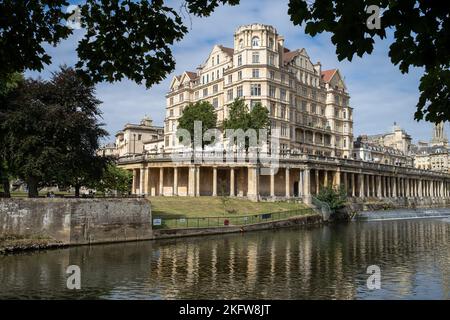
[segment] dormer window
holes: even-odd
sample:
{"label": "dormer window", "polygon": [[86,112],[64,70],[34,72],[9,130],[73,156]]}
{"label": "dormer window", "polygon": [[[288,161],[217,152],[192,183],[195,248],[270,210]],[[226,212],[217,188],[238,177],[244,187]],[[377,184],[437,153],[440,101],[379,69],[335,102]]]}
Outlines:
{"label": "dormer window", "polygon": [[252,40],[252,47],[259,47],[260,45],[260,41],[259,37],[253,37]]}

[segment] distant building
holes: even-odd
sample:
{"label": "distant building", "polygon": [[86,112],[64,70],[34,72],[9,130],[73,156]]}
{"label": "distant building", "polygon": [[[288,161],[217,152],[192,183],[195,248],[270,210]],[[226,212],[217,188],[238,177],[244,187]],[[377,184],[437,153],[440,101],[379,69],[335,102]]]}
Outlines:
{"label": "distant building", "polygon": [[445,132],[443,123],[434,125],[432,137],[430,143],[419,141],[418,145],[414,147],[415,155],[415,167],[421,169],[436,171],[441,172],[450,172],[450,165],[449,167],[450,159],[450,151],[447,138]]}
{"label": "distant building", "polygon": [[405,155],[411,155],[411,145],[412,139],[410,135],[403,129],[394,122],[394,126],[392,128],[391,132],[381,134],[373,135],[367,135],[367,141],[372,144],[384,147],[393,148],[400,151]]}
{"label": "distant building", "polygon": [[141,120],[140,124],[126,124],[122,130],[116,133],[115,138],[116,138],[115,143],[110,143],[103,146],[97,151],[97,155],[119,157],[135,154],[139,154],[153,152],[160,152],[163,145],[163,127],[153,125],[153,121],[147,116]]}
{"label": "distant building", "polygon": [[380,144],[369,141],[368,136],[363,135],[358,137],[353,146],[353,158],[357,160],[400,166],[413,166],[413,157],[407,155],[399,149],[393,147],[380,145]]}
{"label": "distant building", "polygon": [[104,145],[97,151],[97,153],[99,156],[108,157],[117,157],[118,155],[116,145],[113,143],[109,143]]}
{"label": "distant building", "polygon": [[155,126],[154,127],[153,122],[149,117],[145,117],[139,124],[126,124],[123,130],[119,131],[116,135],[116,143],[115,143],[117,150],[119,156],[123,156],[133,154],[140,154],[144,153],[146,149],[145,146],[147,144],[151,144],[162,139],[164,134],[163,127]]}

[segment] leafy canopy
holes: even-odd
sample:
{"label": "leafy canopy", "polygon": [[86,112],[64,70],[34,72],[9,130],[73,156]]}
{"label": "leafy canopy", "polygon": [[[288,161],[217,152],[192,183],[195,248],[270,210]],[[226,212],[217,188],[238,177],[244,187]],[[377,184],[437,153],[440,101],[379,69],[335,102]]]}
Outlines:
{"label": "leafy canopy", "polygon": [[[217,115],[212,104],[207,101],[199,101],[194,103],[191,103],[183,109],[182,114],[178,121],[178,127],[186,130],[190,133],[191,139],[192,144],[194,140],[194,129],[195,121],[200,121],[202,125],[202,137],[207,130],[216,128],[217,124]],[[203,141],[203,145],[208,144],[208,141]]]}
{"label": "leafy canopy", "polygon": [[[223,127],[226,131],[228,129],[237,130],[241,129],[244,133],[250,129],[254,129],[256,134],[257,139],[259,136],[259,130],[264,129],[269,130],[270,126],[269,112],[268,109],[261,105],[261,103],[256,103],[250,111],[243,99],[236,98],[229,106],[228,116],[223,123]],[[248,149],[250,141],[248,137],[245,138],[245,141],[239,141],[236,136],[234,139],[233,144],[245,143],[245,148]]]}
{"label": "leafy canopy", "polygon": [[249,129],[253,129],[257,131],[257,134],[259,129],[266,129],[268,130],[270,126],[269,113],[268,109],[258,102],[250,110],[243,99],[236,98],[229,106],[228,117],[224,121],[223,125],[224,129],[235,129],[233,130],[241,129],[245,131]]}
{"label": "leafy canopy", "polygon": [[28,79],[22,82],[13,90],[8,93],[4,99],[6,110],[0,129],[4,134],[4,143],[2,150],[8,169],[16,176],[27,182],[30,196],[37,196],[37,187],[47,185],[70,185],[79,187],[88,179],[94,179],[100,175],[105,165],[108,160],[95,155],[99,145],[99,139],[107,135],[98,120],[101,114],[98,108],[101,102],[95,96],[94,86],[86,86],[79,78],[73,69],[62,67],[60,71],[54,74],[50,81]]}
{"label": "leafy canopy", "polygon": [[[182,39],[189,29],[184,25],[179,12],[180,7],[174,8],[166,5],[164,0],[87,0],[78,4],[80,8],[80,23],[84,31],[77,47],[78,61],[75,67],[84,80],[93,83],[104,81],[113,82],[128,78],[139,84],[143,83],[148,87],[160,82],[168,74],[174,70],[175,63],[170,46]],[[42,0],[38,1],[20,0],[1,0],[0,5],[0,82],[8,74],[30,70],[40,71],[52,62],[52,58],[47,50],[46,45],[56,46],[75,32],[67,26],[67,19],[73,15],[66,12],[70,2],[63,0]],[[186,0],[184,7],[187,12],[201,16],[209,14],[221,1],[196,1]]]}
{"label": "leafy canopy", "polygon": [[124,169],[120,168],[113,164],[109,164],[100,179],[96,180],[92,185],[97,191],[106,194],[113,192],[124,193],[128,193],[131,189],[132,179],[132,173]]}
{"label": "leafy canopy", "polygon": [[323,202],[327,203],[332,211],[335,211],[344,207],[347,201],[347,195],[344,187],[341,186],[337,188],[334,188],[330,186],[326,186],[321,188],[318,195],[317,194],[317,199]]}

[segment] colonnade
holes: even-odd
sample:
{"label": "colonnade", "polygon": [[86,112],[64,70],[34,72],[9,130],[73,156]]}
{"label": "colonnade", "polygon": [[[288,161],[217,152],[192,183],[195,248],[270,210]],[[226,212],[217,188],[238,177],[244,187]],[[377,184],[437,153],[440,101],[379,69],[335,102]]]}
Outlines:
{"label": "colonnade", "polygon": [[426,175],[403,174],[388,172],[374,172],[359,170],[350,170],[339,167],[330,169],[317,166],[282,166],[276,169],[264,168],[249,164],[240,166],[201,165],[171,166],[142,166],[130,169],[133,173],[133,179],[132,194],[175,196],[218,196],[245,197],[255,200],[262,199],[287,199],[293,197],[308,200],[312,196],[317,195],[324,186],[342,186],[349,197],[367,198],[436,197],[450,197],[450,181],[441,176]]}

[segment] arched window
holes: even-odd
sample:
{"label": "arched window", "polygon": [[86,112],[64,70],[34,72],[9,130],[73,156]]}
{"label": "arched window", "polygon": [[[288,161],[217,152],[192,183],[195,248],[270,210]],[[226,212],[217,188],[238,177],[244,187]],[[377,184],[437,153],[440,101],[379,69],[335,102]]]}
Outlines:
{"label": "arched window", "polygon": [[259,47],[260,43],[260,41],[259,37],[256,37],[256,36],[252,38],[252,47]]}

